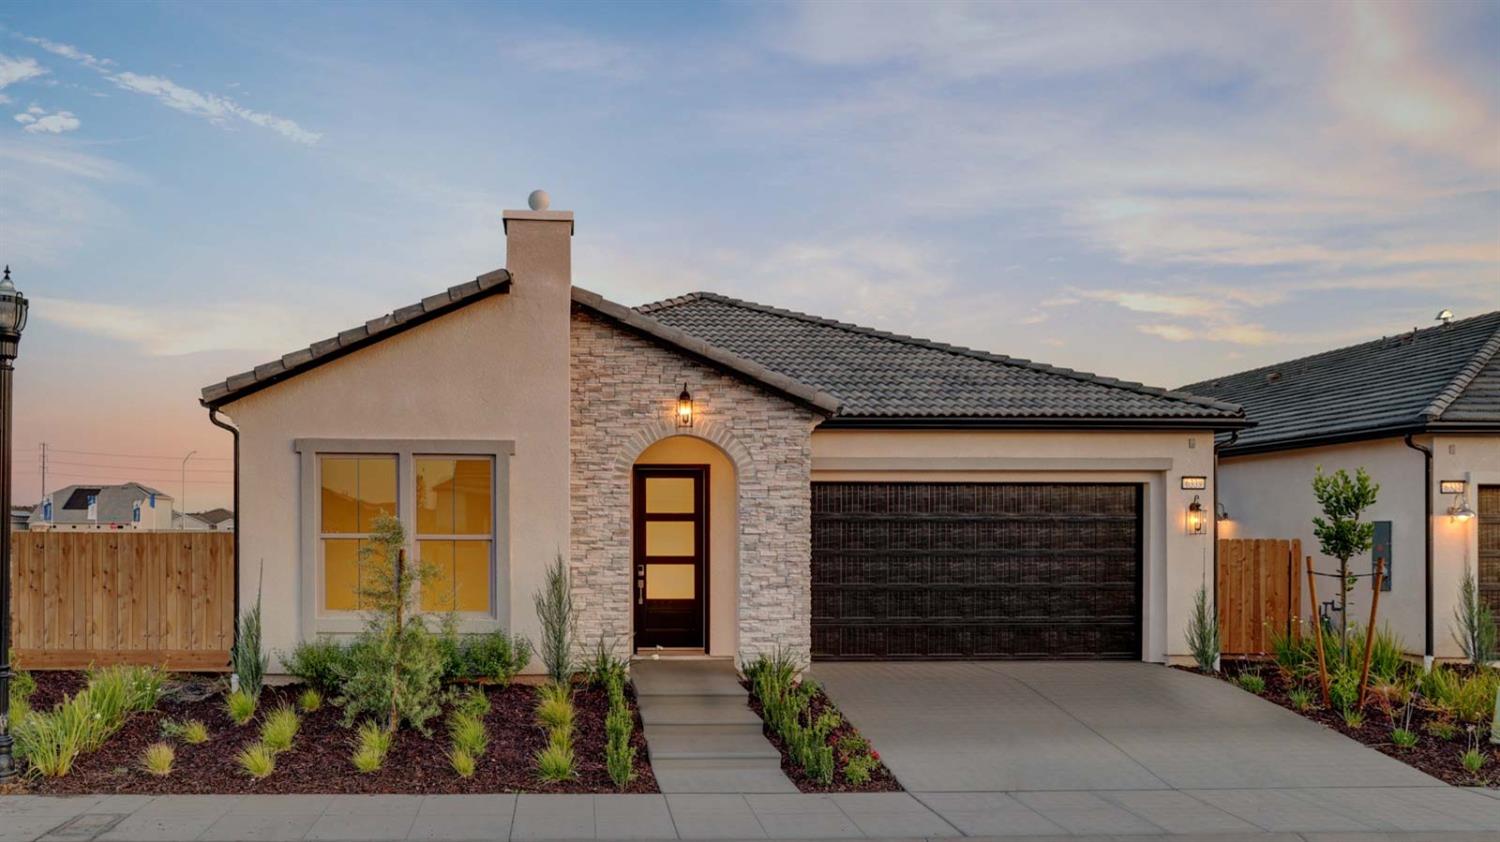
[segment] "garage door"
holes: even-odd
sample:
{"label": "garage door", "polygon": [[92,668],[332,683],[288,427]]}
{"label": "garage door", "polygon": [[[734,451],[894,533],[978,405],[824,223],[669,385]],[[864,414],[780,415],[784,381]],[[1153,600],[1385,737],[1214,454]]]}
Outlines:
{"label": "garage door", "polygon": [[1140,655],[1142,549],[1141,486],[1132,484],[901,483],[815,482],[813,486],[813,656],[820,659],[921,659],[1088,658],[1138,659]]}

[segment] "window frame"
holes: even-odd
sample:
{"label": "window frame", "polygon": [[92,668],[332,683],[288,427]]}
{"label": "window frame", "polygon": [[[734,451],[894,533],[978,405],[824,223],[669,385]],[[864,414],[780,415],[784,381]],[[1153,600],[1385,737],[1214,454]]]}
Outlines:
{"label": "window frame", "polygon": [[299,599],[304,637],[319,634],[353,634],[364,630],[365,622],[360,611],[325,611],[324,565],[321,526],[321,456],[394,456],[396,460],[396,514],[406,528],[408,554],[416,553],[415,459],[420,457],[457,458],[484,456],[491,457],[492,526],[490,564],[491,611],[487,612],[457,612],[458,632],[469,634],[509,628],[510,621],[508,584],[510,580],[509,539],[509,460],[516,450],[514,440],[307,438],[298,438],[292,443],[300,461],[300,496],[301,594]]}

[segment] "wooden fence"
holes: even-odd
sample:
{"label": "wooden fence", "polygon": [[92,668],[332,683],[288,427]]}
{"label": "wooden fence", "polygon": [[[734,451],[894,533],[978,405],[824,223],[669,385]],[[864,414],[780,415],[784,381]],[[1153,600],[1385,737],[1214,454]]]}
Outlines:
{"label": "wooden fence", "polygon": [[1257,656],[1268,652],[1271,632],[1300,633],[1297,621],[1303,613],[1301,550],[1300,539],[1220,539],[1218,543],[1218,586],[1217,601],[1222,639],[1221,650],[1225,655]]}
{"label": "wooden fence", "polygon": [[233,533],[212,532],[89,532],[43,531],[12,533],[13,642],[18,665],[30,669],[67,669],[116,663],[165,664],[177,670],[226,670],[234,633],[234,576]]}

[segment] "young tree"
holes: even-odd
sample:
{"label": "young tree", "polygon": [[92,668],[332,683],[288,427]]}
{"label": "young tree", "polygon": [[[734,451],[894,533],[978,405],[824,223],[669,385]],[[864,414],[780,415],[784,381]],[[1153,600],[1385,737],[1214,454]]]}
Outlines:
{"label": "young tree", "polygon": [[567,566],[560,554],[553,563],[547,567],[543,586],[534,594],[534,603],[542,629],[539,652],[552,681],[565,687],[572,676],[576,641],[576,617]]}
{"label": "young tree", "polygon": [[438,572],[434,565],[413,562],[407,554],[405,529],[398,519],[383,514],[375,519],[371,536],[359,551],[360,584],[358,590],[361,608],[366,613],[369,640],[363,664],[366,674],[353,683],[364,688],[367,703],[371,695],[388,704],[388,730],[394,733],[403,717],[419,728],[437,711],[436,699],[441,677],[441,658],[436,642],[422,619],[411,614],[415,587],[434,580]]}
{"label": "young tree", "polygon": [[1459,603],[1454,610],[1455,627],[1452,633],[1465,655],[1474,665],[1482,667],[1495,659],[1497,644],[1497,630],[1493,613],[1480,593],[1472,571],[1466,563],[1460,583]]}
{"label": "young tree", "polygon": [[1374,523],[1360,521],[1361,514],[1376,502],[1380,485],[1371,482],[1365,468],[1359,468],[1352,479],[1343,468],[1327,476],[1319,465],[1312,483],[1314,494],[1323,512],[1322,516],[1313,518],[1314,530],[1323,554],[1338,560],[1340,584],[1338,609],[1340,614],[1342,649],[1347,657],[1349,650],[1348,594],[1354,580],[1349,571],[1350,558],[1369,551],[1373,544]]}

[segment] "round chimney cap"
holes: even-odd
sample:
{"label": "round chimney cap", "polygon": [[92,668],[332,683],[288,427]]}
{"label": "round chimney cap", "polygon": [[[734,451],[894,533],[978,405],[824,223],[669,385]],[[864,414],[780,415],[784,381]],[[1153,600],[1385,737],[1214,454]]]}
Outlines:
{"label": "round chimney cap", "polygon": [[548,209],[550,205],[550,198],[548,194],[545,190],[538,189],[531,192],[528,197],[528,204],[532,211],[544,211]]}

